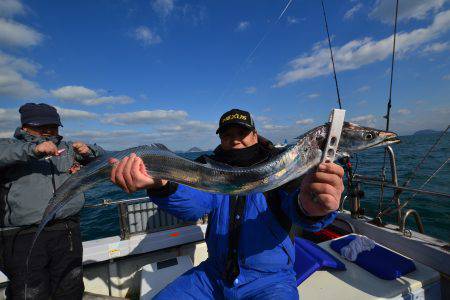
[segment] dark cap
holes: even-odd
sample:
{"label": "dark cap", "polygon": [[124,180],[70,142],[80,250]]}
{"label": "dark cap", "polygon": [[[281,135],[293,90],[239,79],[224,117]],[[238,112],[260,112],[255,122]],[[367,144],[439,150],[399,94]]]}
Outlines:
{"label": "dark cap", "polygon": [[32,103],[27,103],[18,108],[21,116],[21,121],[22,125],[26,125],[25,124],[33,126],[54,125],[62,126],[59,115],[55,107],[49,105],[44,103],[38,103],[40,104]]}
{"label": "dark cap", "polygon": [[254,122],[249,112],[237,109],[233,109],[229,111],[228,111],[222,115],[219,122],[219,126],[216,132],[216,134],[220,133],[221,132],[227,127],[231,125],[236,125],[244,127],[254,131],[255,127]]}

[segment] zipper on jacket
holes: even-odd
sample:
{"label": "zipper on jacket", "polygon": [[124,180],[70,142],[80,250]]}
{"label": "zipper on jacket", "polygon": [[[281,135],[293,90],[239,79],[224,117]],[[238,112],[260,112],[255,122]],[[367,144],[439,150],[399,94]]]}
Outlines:
{"label": "zipper on jacket", "polygon": [[55,193],[56,189],[55,179],[54,175],[55,175],[53,162],[50,159],[50,165],[52,178],[53,194]]}
{"label": "zipper on jacket", "polygon": [[74,250],[73,247],[72,232],[70,228],[66,222],[65,225],[65,226],[68,232],[69,247],[69,251],[72,252]]}

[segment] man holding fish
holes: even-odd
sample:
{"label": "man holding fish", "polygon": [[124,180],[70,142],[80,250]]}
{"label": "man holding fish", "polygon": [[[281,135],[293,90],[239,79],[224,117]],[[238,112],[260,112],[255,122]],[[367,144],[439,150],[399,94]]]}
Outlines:
{"label": "man holding fish", "polygon": [[[218,299],[222,298],[287,299],[298,299],[297,287],[293,267],[295,256],[293,241],[289,234],[292,223],[298,225],[305,230],[316,231],[328,225],[334,220],[343,190],[343,168],[333,163],[324,163],[319,165],[316,171],[273,190],[266,192],[251,192],[245,195],[226,195],[210,193],[155,177],[148,173],[141,158],[133,154],[120,161],[112,160],[115,164],[111,173],[111,180],[127,192],[131,193],[141,189],[147,189],[150,199],[162,209],[181,219],[188,220],[195,220],[208,213],[209,218],[206,242],[208,246],[209,259],[182,275],[158,294],[155,299]],[[279,153],[272,143],[257,134],[251,114],[242,110],[234,109],[222,115],[217,132],[221,142],[212,155],[200,157],[197,161],[203,163],[214,164],[218,166],[251,167],[268,161]]]}
{"label": "man holding fish", "polygon": [[[58,112],[54,107],[43,103],[27,103],[19,108],[22,126],[17,129],[14,135],[15,139],[0,139],[0,268],[9,279],[6,292],[8,299],[24,299],[24,288],[26,276],[25,261],[37,227],[50,198],[53,194],[72,174],[78,172],[80,164],[84,166],[104,152],[100,147],[80,142],[66,142],[59,134],[59,126],[62,126]],[[78,194],[71,203],[63,208],[49,226],[46,227],[41,238],[36,244],[31,254],[28,278],[28,297],[35,299],[81,299],[84,289],[82,278],[82,249],[79,214],[84,202],[83,194]]]}

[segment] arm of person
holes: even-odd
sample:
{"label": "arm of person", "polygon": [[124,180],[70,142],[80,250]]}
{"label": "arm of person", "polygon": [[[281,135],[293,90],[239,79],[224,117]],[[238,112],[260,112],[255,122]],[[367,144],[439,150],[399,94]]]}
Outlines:
{"label": "arm of person", "polygon": [[[337,214],[336,210],[338,209],[342,193],[344,189],[342,178],[344,173],[342,167],[333,163],[324,163],[320,165],[315,173],[307,174],[301,182],[301,186],[293,191],[289,191],[284,189],[279,189],[279,195],[282,200],[282,209],[290,218],[292,222],[300,226],[307,231],[318,231],[332,223]],[[316,195],[316,201],[313,200],[312,194]]]}
{"label": "arm of person", "polygon": [[197,220],[212,210],[213,199],[214,195],[206,192],[196,190],[186,186],[160,179],[155,178],[148,174],[142,159],[133,154],[129,157],[125,157],[122,161],[114,160],[109,161],[114,164],[111,174],[111,180],[120,187],[127,193],[132,193],[138,190],[146,189],[151,201],[158,205],[159,208],[183,220]]}
{"label": "arm of person", "polygon": [[99,146],[95,144],[91,145],[80,141],[78,141],[71,144],[74,150],[75,154],[75,160],[81,164],[84,165],[88,164],[90,162],[96,158],[104,154],[105,153],[104,149]]}
{"label": "arm of person", "polygon": [[157,189],[147,189],[147,193],[149,196],[151,201],[158,205],[158,207],[180,219],[188,221],[195,221],[207,214],[212,210],[212,205],[214,202],[214,195],[206,192],[197,190],[190,187],[172,182],[168,182],[164,187]]}
{"label": "arm of person", "polygon": [[45,142],[40,144],[30,143],[15,140],[11,139],[4,139],[0,141],[0,168],[5,167],[19,163],[27,162],[31,159],[38,159],[43,157],[47,155],[58,155],[58,150],[56,146],[53,142]]}

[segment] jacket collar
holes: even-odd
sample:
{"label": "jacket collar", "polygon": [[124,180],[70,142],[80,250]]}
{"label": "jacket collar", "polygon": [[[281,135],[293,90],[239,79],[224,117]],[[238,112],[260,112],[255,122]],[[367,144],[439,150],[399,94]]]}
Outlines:
{"label": "jacket collar", "polygon": [[14,133],[14,137],[19,140],[26,141],[24,142],[41,143],[47,141],[51,141],[57,145],[60,143],[63,138],[61,135],[46,137],[38,136],[30,134],[21,128],[19,126]]}

